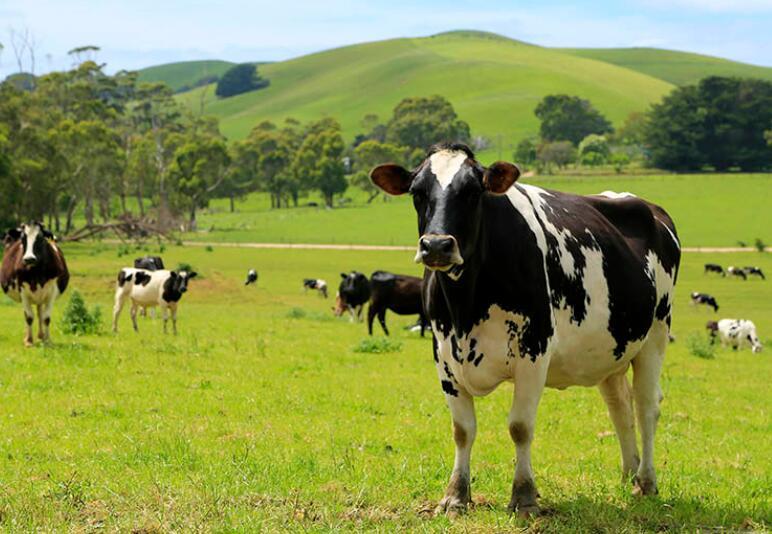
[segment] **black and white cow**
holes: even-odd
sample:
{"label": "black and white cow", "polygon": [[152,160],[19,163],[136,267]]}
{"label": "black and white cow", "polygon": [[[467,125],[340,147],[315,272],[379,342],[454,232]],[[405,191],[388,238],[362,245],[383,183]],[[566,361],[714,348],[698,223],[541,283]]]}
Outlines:
{"label": "black and white cow", "polygon": [[317,290],[320,296],[324,298],[328,298],[327,286],[327,282],[321,279],[317,279],[305,278],[303,282],[304,293],[307,293],[308,289]]}
{"label": "black and white cow", "polygon": [[762,350],[762,345],[757,334],[755,325],[752,321],[741,319],[724,319],[717,321],[709,321],[706,326],[710,333],[711,341],[714,342],[717,334],[723,347],[730,346],[735,350],[747,343],[751,348],[753,353],[760,353]]}
{"label": "black and white cow", "polygon": [[[412,172],[392,163],[374,168],[371,180],[386,192],[398,195],[410,192],[418,217],[419,237],[416,261],[424,264],[424,308],[433,328],[436,369],[452,416],[456,452],[454,468],[439,510],[459,511],[470,502],[470,456],[477,429],[473,397],[487,395],[504,381],[514,382],[514,398],[508,421],[517,459],[509,508],[525,514],[539,510],[531,463],[531,448],[537,409],[544,387],[599,386],[621,444],[623,473],[633,477],[637,494],[657,494],[653,456],[655,428],[662,396],[658,381],[668,339],[673,291],[680,260],[680,246],[672,220],[662,208],[630,195],[579,196],[515,183],[520,173],[515,165],[501,161],[484,168],[465,145],[445,144],[432,147],[426,159]],[[639,461],[633,416],[633,398],[642,440],[642,454]],[[632,364],[634,373],[632,391],[625,373]]]}
{"label": "black and white cow", "polygon": [[400,315],[408,315],[419,314],[420,334],[423,338],[426,324],[423,312],[421,291],[422,285],[422,279],[414,276],[395,274],[383,271],[375,271],[370,278],[370,285],[371,293],[368,311],[368,334],[373,335],[373,320],[377,316],[385,335],[389,335],[386,323],[386,311],[390,310]]}
{"label": "black and white cow", "polygon": [[336,303],[333,309],[335,316],[341,316],[345,311],[349,312],[352,322],[358,322],[362,320],[362,313],[365,305],[369,300],[371,296],[371,289],[370,282],[367,277],[363,273],[356,271],[352,271],[349,273],[341,273],[341,280],[338,291],[336,295]]}
{"label": "black and white cow", "polygon": [[713,296],[703,293],[696,292],[692,292],[690,296],[692,304],[695,305],[699,304],[706,305],[713,308],[715,313],[718,311],[719,307],[716,300]]}
{"label": "black and white cow", "polygon": [[744,279],[742,280],[747,280],[747,275],[744,269],[739,267],[731,266],[730,265],[727,269],[727,273],[731,276],[735,276]]}
{"label": "black and white cow", "polygon": [[67,288],[69,280],[69,273],[63,254],[56,244],[54,236],[42,223],[32,222],[7,231],[3,239],[4,247],[2,262],[0,269],[0,288],[13,300],[23,305],[26,328],[24,340],[25,346],[33,346],[33,335],[34,307],[38,310],[38,338],[44,342],[50,341],[50,323],[54,302]]}
{"label": "black and white cow", "polygon": [[247,277],[245,281],[245,286],[248,285],[256,283],[258,279],[258,274],[256,270],[254,269],[250,269],[247,274]]}
{"label": "black and white cow", "polygon": [[704,274],[711,273],[711,272],[719,274],[723,277],[727,275],[726,274],[723,269],[721,265],[712,263],[706,263],[704,266]]}
{"label": "black and white cow", "polygon": [[164,262],[160,256],[143,256],[145,257],[136,258],[134,261],[134,268],[147,270],[150,271],[154,271],[164,269]]}
{"label": "black and white cow", "polygon": [[167,324],[170,311],[173,325],[173,333],[177,335],[177,310],[180,299],[187,291],[188,281],[197,276],[197,272],[163,270],[151,271],[140,269],[124,268],[118,274],[113,315],[113,331],[117,333],[117,325],[119,316],[127,300],[131,300],[131,308],[130,312],[134,330],[138,332],[137,313],[140,308],[152,308],[159,306],[162,311],[164,333],[167,333]]}
{"label": "black and white cow", "polygon": [[753,275],[758,276],[763,280],[765,280],[765,277],[761,268],[753,266],[744,266],[743,270],[747,277]]}

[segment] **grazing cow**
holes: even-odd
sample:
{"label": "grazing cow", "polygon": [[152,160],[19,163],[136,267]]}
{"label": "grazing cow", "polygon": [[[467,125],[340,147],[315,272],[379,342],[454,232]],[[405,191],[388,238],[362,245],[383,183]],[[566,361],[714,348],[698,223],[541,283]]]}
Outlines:
{"label": "grazing cow", "polygon": [[719,307],[716,300],[713,296],[707,294],[695,292],[691,292],[691,300],[693,305],[702,304],[712,307],[714,309],[714,313],[718,311]]}
{"label": "grazing cow", "polygon": [[389,335],[385,320],[386,311],[390,310],[401,315],[409,315],[418,314],[421,334],[423,338],[426,323],[423,312],[421,291],[422,279],[417,277],[405,275],[398,275],[382,271],[376,271],[371,275],[370,282],[371,294],[368,312],[368,332],[372,336],[373,319],[377,316],[385,335]]}
{"label": "grazing cow", "polygon": [[113,315],[113,331],[117,333],[117,324],[119,316],[126,301],[130,299],[132,304],[130,312],[134,330],[139,331],[136,319],[138,308],[161,306],[163,320],[163,330],[166,334],[169,311],[171,312],[173,327],[173,332],[176,336],[177,309],[179,301],[187,290],[188,281],[197,276],[196,272],[160,270],[150,271],[140,269],[124,268],[118,274]]}
{"label": "grazing cow", "polygon": [[732,266],[727,267],[727,273],[732,276],[736,276],[742,278],[743,280],[747,280],[747,275],[745,271],[741,268]]}
{"label": "grazing cow", "polygon": [[[624,476],[633,476],[636,494],[657,494],[653,454],[655,430],[661,396],[659,377],[668,340],[673,291],[680,260],[680,246],[672,220],[662,208],[631,195],[580,196],[515,183],[520,173],[515,165],[501,161],[484,168],[465,145],[442,144],[431,148],[426,159],[412,172],[392,163],[374,168],[371,180],[388,194],[410,193],[418,216],[419,236],[416,261],[424,264],[423,304],[434,334],[434,358],[439,379],[452,416],[456,453],[453,472],[438,511],[462,511],[470,501],[470,456],[477,429],[473,397],[487,395],[504,381],[514,382],[514,398],[508,421],[509,433],[516,447],[516,465],[509,509],[525,515],[539,510],[531,463],[531,451],[537,407],[545,386],[561,389],[574,385],[599,386],[620,440]],[[633,414],[633,398],[643,447],[639,462]],[[632,392],[625,373],[632,364],[634,375]]]}
{"label": "grazing cow", "polygon": [[258,278],[258,274],[256,270],[252,269],[251,268],[248,272],[247,277],[245,282],[245,286],[250,284],[257,283],[256,282]]}
{"label": "grazing cow", "polygon": [[54,236],[42,223],[33,222],[8,231],[3,238],[4,251],[0,273],[0,287],[12,300],[22,303],[26,325],[25,346],[33,346],[33,327],[34,315],[33,306],[37,307],[38,323],[38,338],[44,342],[50,341],[50,324],[53,306],[56,298],[66,290],[69,280],[69,274],[63,254],[56,244]]}
{"label": "grazing cow", "polygon": [[762,345],[757,335],[756,328],[753,322],[749,320],[737,319],[724,319],[717,321],[709,321],[706,326],[710,333],[711,339],[714,343],[717,333],[723,347],[730,346],[735,350],[747,343],[751,348],[753,353],[760,353],[762,349]]}
{"label": "grazing cow", "polygon": [[134,259],[134,268],[147,270],[152,271],[160,270],[165,268],[162,258],[159,256],[146,256],[139,258]]}
{"label": "grazing cow", "polygon": [[341,316],[346,309],[350,314],[352,322],[358,322],[362,320],[362,313],[364,308],[364,304],[370,299],[371,293],[370,283],[364,274],[356,271],[348,273],[341,273],[341,280],[336,298],[336,304],[333,309],[335,316]]}
{"label": "grazing cow", "polygon": [[317,290],[320,296],[324,298],[328,298],[327,285],[327,281],[320,279],[313,279],[305,278],[303,282],[304,293],[307,293],[308,289]]}
{"label": "grazing cow", "polygon": [[712,272],[720,274],[722,277],[726,275],[721,265],[716,264],[712,263],[706,263],[704,266],[704,274]]}
{"label": "grazing cow", "polygon": [[743,266],[743,271],[746,275],[747,276],[754,275],[758,276],[763,280],[765,280],[765,277],[761,268],[752,266],[745,266],[744,268]]}

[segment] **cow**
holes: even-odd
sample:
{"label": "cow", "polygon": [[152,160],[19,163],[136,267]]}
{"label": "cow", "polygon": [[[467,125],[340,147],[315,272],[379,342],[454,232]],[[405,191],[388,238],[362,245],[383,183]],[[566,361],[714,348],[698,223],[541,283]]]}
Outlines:
{"label": "cow", "polygon": [[426,323],[423,313],[421,290],[422,279],[414,276],[392,274],[384,271],[375,271],[370,278],[370,285],[371,293],[368,311],[368,333],[372,336],[373,319],[377,316],[385,335],[389,335],[385,320],[386,311],[390,310],[401,315],[419,315],[420,333],[423,338]]}
{"label": "cow", "polygon": [[716,264],[712,263],[706,263],[704,266],[704,274],[711,273],[711,272],[719,274],[723,277],[727,276],[721,265]]}
{"label": "cow", "polygon": [[766,280],[763,272],[760,267],[750,266],[747,266],[743,267],[743,272],[748,276],[754,275],[759,276],[762,280]]}
{"label": "cow", "polygon": [[38,325],[38,339],[45,343],[50,342],[50,321],[55,300],[66,290],[69,280],[69,273],[63,253],[58,247],[52,234],[41,222],[32,222],[7,231],[3,239],[4,249],[2,264],[0,268],[0,287],[12,300],[22,303],[26,325],[24,344],[28,347],[33,345],[33,330],[34,312],[33,307],[37,307]]}
{"label": "cow", "polygon": [[336,303],[333,309],[335,316],[339,317],[347,310],[350,314],[351,322],[360,322],[362,319],[362,314],[365,304],[369,301],[371,294],[371,289],[369,280],[362,272],[352,271],[349,273],[341,273],[341,280],[338,291],[336,295]]}
{"label": "cow", "polygon": [[258,274],[256,270],[254,269],[250,269],[247,274],[247,277],[244,286],[256,283],[258,278]]}
{"label": "cow", "polygon": [[304,293],[307,293],[308,289],[317,290],[320,296],[326,299],[328,297],[327,286],[327,282],[321,279],[317,279],[305,278],[303,282]]}
{"label": "cow", "polygon": [[[654,460],[654,436],[662,393],[658,382],[670,328],[674,286],[680,262],[680,245],[672,219],[662,208],[631,195],[603,195],[581,196],[516,183],[521,171],[513,164],[501,161],[484,168],[464,144],[443,144],[432,147],[423,162],[412,171],[391,163],[371,170],[371,180],[385,192],[395,195],[410,193],[418,218],[418,241],[415,261],[424,265],[423,303],[433,331],[433,354],[439,380],[452,416],[456,453],[453,471],[437,512],[455,513],[463,511],[471,500],[470,456],[477,429],[473,397],[487,395],[505,380],[514,383],[514,399],[507,423],[516,448],[516,465],[509,509],[525,516],[539,511],[531,461],[531,447],[538,404],[545,386],[563,389],[573,385],[599,386],[621,445],[623,475],[633,480],[635,494],[657,494]],[[633,398],[642,442],[642,456],[638,455],[633,419]],[[634,371],[632,391],[625,375],[631,365]]]}
{"label": "cow", "polygon": [[165,268],[162,258],[159,256],[143,256],[145,257],[136,258],[134,261],[134,268],[147,270],[152,271],[160,270]]}
{"label": "cow", "polygon": [[713,296],[703,293],[696,292],[692,292],[690,296],[693,305],[702,304],[712,307],[714,309],[714,313],[718,311],[719,307],[716,300]]}
{"label": "cow", "polygon": [[760,353],[762,350],[762,345],[757,335],[756,328],[753,322],[749,320],[737,319],[722,319],[718,321],[709,321],[706,325],[711,337],[711,343],[715,342],[717,334],[723,347],[730,346],[735,350],[747,343],[751,348],[753,353]]}
{"label": "cow", "polygon": [[747,275],[745,271],[741,268],[739,267],[729,266],[727,269],[727,273],[731,276],[735,276],[744,279],[742,280],[747,280]]}
{"label": "cow", "polygon": [[118,275],[113,313],[113,332],[118,332],[118,319],[127,300],[131,300],[131,308],[130,313],[134,330],[138,333],[138,327],[136,317],[139,308],[143,308],[159,306],[162,311],[164,333],[167,333],[168,314],[170,310],[173,327],[173,333],[177,335],[177,309],[180,300],[186,291],[189,280],[197,276],[197,272],[163,270],[151,271],[141,269],[123,268]]}

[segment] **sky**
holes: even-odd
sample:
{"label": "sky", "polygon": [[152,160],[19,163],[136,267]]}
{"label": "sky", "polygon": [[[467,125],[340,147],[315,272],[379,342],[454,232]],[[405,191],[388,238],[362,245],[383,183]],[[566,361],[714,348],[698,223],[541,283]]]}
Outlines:
{"label": "sky", "polygon": [[[11,42],[26,32],[34,43],[36,74],[71,66],[67,51],[77,46],[92,45],[102,47],[95,59],[107,63],[108,70],[135,69],[167,62],[200,59],[223,59],[236,62],[281,60],[342,45],[399,37],[423,36],[456,29],[487,30],[538,45],[560,47],[656,47],[702,53],[772,67],[772,0],[575,0],[473,1],[441,0],[372,0],[367,2],[348,0],[226,0],[212,3],[199,0],[0,0],[0,77],[19,70]],[[30,60],[25,54],[23,67],[29,71]]]}

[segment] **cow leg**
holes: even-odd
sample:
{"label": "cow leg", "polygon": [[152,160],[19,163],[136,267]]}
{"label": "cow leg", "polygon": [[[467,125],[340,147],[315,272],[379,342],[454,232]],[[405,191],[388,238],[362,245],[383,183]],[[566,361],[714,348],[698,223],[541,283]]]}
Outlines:
{"label": "cow leg", "polygon": [[378,314],[378,319],[384,332],[386,336],[390,336],[387,328],[386,325],[385,318],[386,310],[385,308],[381,310],[380,310]]}
{"label": "cow leg", "polygon": [[368,309],[368,315],[367,319],[368,325],[368,332],[371,337],[373,332],[372,329],[373,321],[376,314],[375,308],[371,303]]}
{"label": "cow leg", "polygon": [[170,307],[171,311],[172,325],[173,333],[176,337],[177,333],[177,326],[176,328],[177,320],[177,306],[175,305]]}
{"label": "cow leg", "polygon": [[23,307],[26,327],[26,332],[24,340],[25,347],[30,347],[34,345],[33,334],[33,330],[34,312],[28,297],[27,298],[22,291],[21,299]]}
{"label": "cow leg", "polygon": [[455,457],[453,470],[443,498],[439,503],[436,509],[436,513],[458,514],[465,511],[467,504],[471,503],[470,466],[471,451],[476,435],[476,418],[473,399],[469,394],[462,390],[458,390],[445,395],[448,406],[451,412],[453,424],[453,433],[455,444]]}
{"label": "cow leg", "polygon": [[611,376],[599,384],[599,389],[608,409],[609,415],[614,425],[621,449],[622,461],[623,481],[629,481],[639,467],[640,462],[636,440],[632,394],[626,371]]}
{"label": "cow leg", "polygon": [[41,324],[41,328],[43,336],[41,339],[45,342],[48,342],[50,339],[50,325],[55,298],[54,296],[50,296],[46,303],[41,308],[43,312],[42,316],[39,315],[39,320]]}
{"label": "cow leg", "polygon": [[137,315],[138,309],[138,305],[134,303],[132,303],[132,308],[131,306],[130,314],[133,326],[134,331],[138,333]]}
{"label": "cow leg", "polygon": [[163,331],[164,334],[168,333],[167,332],[168,315],[168,310],[167,306],[162,306]]}
{"label": "cow leg", "polygon": [[125,294],[124,296],[123,291],[120,287],[116,292],[113,313],[113,320],[112,329],[115,334],[118,330],[118,319],[123,308],[125,303]]}
{"label": "cow leg", "polygon": [[37,308],[38,325],[38,339],[42,341],[45,339],[44,324],[43,320],[44,318],[44,304],[38,304],[36,308]]}
{"label": "cow leg", "polygon": [[537,500],[539,495],[535,487],[531,462],[531,446],[534,434],[536,414],[545,383],[548,364],[548,355],[539,355],[534,363],[528,358],[518,358],[515,365],[515,387],[513,403],[508,418],[509,433],[516,447],[516,465],[510,502],[507,510],[526,516],[539,511]]}
{"label": "cow leg", "polygon": [[667,328],[664,323],[658,323],[653,326],[650,336],[640,351],[633,360],[633,389],[635,404],[635,410],[642,443],[642,450],[641,461],[635,479],[634,494],[651,495],[658,493],[653,459],[655,431],[660,412],[659,407],[662,397],[659,381],[660,374],[667,342]]}

